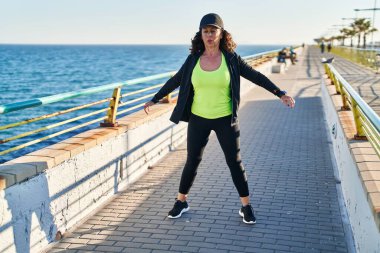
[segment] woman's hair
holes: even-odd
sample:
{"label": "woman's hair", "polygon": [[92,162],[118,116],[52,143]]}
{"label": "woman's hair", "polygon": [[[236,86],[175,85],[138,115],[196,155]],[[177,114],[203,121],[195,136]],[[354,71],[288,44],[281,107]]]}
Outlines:
{"label": "woman's hair", "polygon": [[[231,53],[233,52],[236,47],[236,43],[233,41],[232,36],[228,31],[224,30],[222,30],[222,38],[220,42],[219,48]],[[192,44],[190,50],[192,55],[193,54],[200,52],[200,53],[204,52],[205,48],[202,38],[201,30],[199,30],[191,41]]]}

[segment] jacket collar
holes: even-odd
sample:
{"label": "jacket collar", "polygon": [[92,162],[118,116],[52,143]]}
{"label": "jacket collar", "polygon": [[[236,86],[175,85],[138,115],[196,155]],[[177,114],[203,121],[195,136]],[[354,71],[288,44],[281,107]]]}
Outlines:
{"label": "jacket collar", "polygon": [[221,49],[221,50],[224,55],[227,61],[228,59],[229,63],[236,55],[236,53],[234,52],[232,53],[227,51],[223,49]]}

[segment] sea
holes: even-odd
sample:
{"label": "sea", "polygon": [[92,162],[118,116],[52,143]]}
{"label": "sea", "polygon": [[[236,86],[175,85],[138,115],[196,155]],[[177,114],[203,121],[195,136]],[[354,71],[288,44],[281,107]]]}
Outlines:
{"label": "sea", "polygon": [[[17,102],[68,92],[119,82],[166,72],[178,70],[189,53],[189,45],[10,45],[0,44],[0,105]],[[38,107],[21,110],[0,115],[0,127],[9,124],[80,105],[96,101],[111,96],[113,91],[107,91],[95,95],[85,96]],[[71,113],[38,122],[0,131],[0,141],[36,129],[97,109],[104,108],[100,106],[90,109],[85,109],[80,112]],[[65,134],[4,155],[0,155],[0,164],[55,143],[89,129],[97,127],[98,123]],[[84,120],[51,129],[47,129],[31,136],[0,144],[0,152],[54,133],[63,129],[85,121]],[[236,50],[242,57],[281,48],[285,45],[239,45]],[[165,82],[165,80],[154,81],[122,88],[123,93],[156,84]]]}

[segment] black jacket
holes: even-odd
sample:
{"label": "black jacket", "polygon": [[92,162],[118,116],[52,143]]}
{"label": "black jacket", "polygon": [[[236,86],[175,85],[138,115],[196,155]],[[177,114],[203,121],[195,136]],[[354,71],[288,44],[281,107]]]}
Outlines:
{"label": "black jacket", "polygon": [[[165,84],[155,95],[151,101],[155,103],[180,86],[180,88],[177,103],[171,116],[170,120],[177,124],[180,120],[188,122],[191,112],[191,106],[193,101],[194,91],[191,81],[192,72],[197,62],[201,55],[201,53],[196,54],[190,54],[187,58],[185,62],[177,73],[165,83]],[[231,125],[237,123],[237,118],[240,101],[240,76],[241,76],[262,87],[279,97],[285,94],[273,83],[265,76],[248,65],[240,56],[235,53],[230,53],[222,50],[230,73],[230,80],[232,104],[232,112]]]}

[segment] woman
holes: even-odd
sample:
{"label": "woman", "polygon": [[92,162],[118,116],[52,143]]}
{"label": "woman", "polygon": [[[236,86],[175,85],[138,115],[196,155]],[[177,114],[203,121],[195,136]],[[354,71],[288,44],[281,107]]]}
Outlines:
{"label": "woman", "polygon": [[243,223],[254,224],[256,220],[249,198],[249,192],[246,174],[240,158],[239,131],[237,115],[240,99],[240,75],[261,86],[280,98],[284,104],[292,108],[295,104],[293,99],[281,90],[266,77],[253,69],[234,52],[236,46],[230,34],[224,28],[223,22],[219,15],[211,13],[204,16],[201,20],[199,30],[192,41],[191,52],[178,72],[171,78],[164,85],[155,95],[152,100],[146,103],[144,107],[145,112],[149,113],[149,108],[175,89],[180,86],[177,103],[170,120],[177,124],[180,120],[188,122],[187,143],[187,160],[182,173],[178,194],[173,209],[169,211],[168,218],[179,218],[183,213],[188,211],[187,195],[197,174],[197,170],[202,158],[203,151],[207,143],[211,130],[215,131],[223,151],[242,204],[239,213],[243,218]]}

